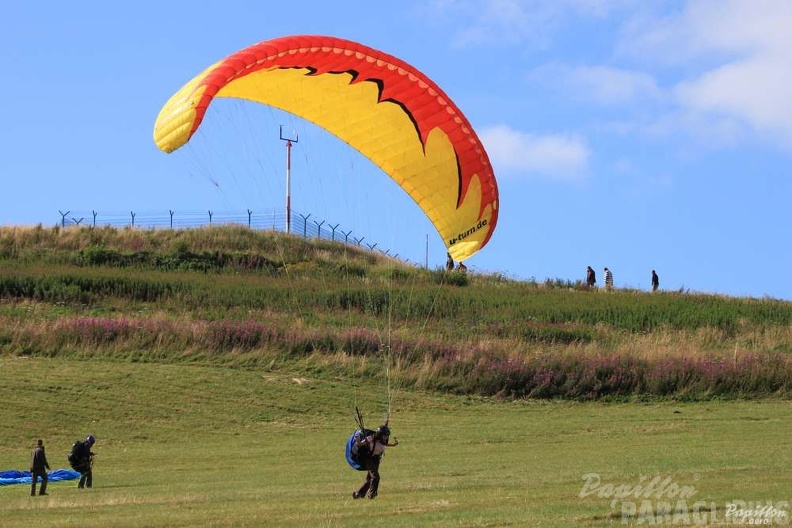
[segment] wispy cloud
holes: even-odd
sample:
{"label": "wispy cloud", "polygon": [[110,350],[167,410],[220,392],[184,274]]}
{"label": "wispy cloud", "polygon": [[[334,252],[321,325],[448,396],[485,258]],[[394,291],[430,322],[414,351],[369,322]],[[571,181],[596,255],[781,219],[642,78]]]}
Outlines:
{"label": "wispy cloud", "polygon": [[684,119],[693,123],[708,119],[723,132],[724,121],[740,136],[753,133],[792,149],[792,106],[787,103],[792,89],[792,8],[792,3],[785,0],[757,0],[750,2],[735,0],[691,0],[681,12],[657,18],[636,17],[626,24],[622,40],[617,46],[619,54],[651,64],[659,64],[679,69],[684,76],[670,88],[678,106],[677,111],[691,114]]}
{"label": "wispy cloud", "polygon": [[570,16],[578,15],[602,17],[615,9],[634,4],[637,0],[435,0],[428,5],[427,10],[441,16],[459,16],[465,21],[456,32],[455,41],[458,45],[469,45],[493,43],[511,44],[530,42],[536,45],[544,45],[551,34],[567,21]]}
{"label": "wispy cloud", "polygon": [[711,114],[713,118],[731,118],[764,135],[777,138],[781,143],[792,149],[792,108],[789,104],[789,95],[792,88],[792,61],[780,58],[764,57],[738,63],[729,64],[707,72],[692,80],[681,83],[674,89],[680,105],[692,112]]}
{"label": "wispy cloud", "polygon": [[665,97],[662,90],[658,87],[653,76],[643,72],[605,66],[572,66],[561,64],[539,66],[527,75],[528,82],[547,84],[550,78],[555,89],[564,91],[565,96],[576,100],[608,105],[620,105],[661,99]]}
{"label": "wispy cloud", "polygon": [[655,136],[663,128],[676,137],[695,137],[709,145],[723,145],[753,139],[792,149],[792,106],[788,102],[792,86],[792,4],[789,0],[689,0],[682,2],[647,2],[632,0],[439,0],[431,4],[435,12],[451,16],[460,24],[454,41],[461,45],[502,45],[548,48],[562,41],[562,32],[577,20],[606,21],[616,29],[612,42],[596,40],[597,55],[581,42],[551,64],[535,68],[530,75],[543,75],[543,82],[552,79],[558,92],[572,100],[610,106],[660,103],[642,109],[640,122],[630,128]]}
{"label": "wispy cloud", "polygon": [[573,135],[547,135],[541,136],[515,130],[505,125],[481,128],[480,135],[496,171],[500,174],[524,176],[537,176],[569,182],[582,180],[587,176],[590,153],[590,149],[584,140]]}
{"label": "wispy cloud", "polygon": [[664,14],[637,12],[631,15],[623,24],[622,37],[617,49],[621,55],[646,58],[654,62],[689,64],[701,59],[727,60],[731,58],[761,55],[769,51],[789,53],[790,34],[789,28],[792,23],[792,5],[786,0],[754,0],[750,2],[743,0],[688,0],[682,7]]}

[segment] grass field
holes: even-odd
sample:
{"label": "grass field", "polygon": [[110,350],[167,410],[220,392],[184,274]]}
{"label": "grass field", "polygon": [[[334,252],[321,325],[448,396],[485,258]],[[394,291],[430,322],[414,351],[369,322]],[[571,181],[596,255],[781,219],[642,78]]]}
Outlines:
{"label": "grass field", "polygon": [[[342,447],[354,427],[353,410],[357,402],[374,424],[382,414],[380,385],[332,378],[314,379],[284,371],[61,358],[0,357],[0,469],[26,469],[35,438],[44,438],[52,468],[67,467],[65,458],[71,443],[88,433],[97,435],[94,489],[77,491],[75,481],[51,484],[49,497],[29,497],[27,485],[0,486],[0,525],[5,526],[80,526],[596,526],[674,523],[674,516],[622,516],[622,508],[646,506],[643,499],[614,499],[612,486],[633,487],[659,477],[687,490],[686,505],[699,513],[688,513],[687,523],[724,521],[728,504],[768,503],[788,512],[792,494],[792,404],[783,400],[629,403],[534,401],[498,401],[490,398],[458,397],[404,390],[395,395],[391,425],[400,443],[383,458],[380,494],[376,501],[350,499],[364,475],[347,467]],[[653,512],[677,501],[670,485],[647,501]],[[601,486],[583,494],[588,474],[599,474]],[[685,525],[686,519],[677,511],[676,525]]]}
{"label": "grass field", "polygon": [[[0,526],[148,527],[199,526],[580,526],[732,524],[767,520],[788,524],[792,485],[792,303],[770,299],[744,299],[679,291],[589,290],[577,280],[519,281],[502,276],[423,269],[362,248],[234,226],[181,230],[37,227],[0,227],[0,469],[26,470],[36,438],[44,438],[52,468],[63,468],[71,444],[89,433],[97,436],[94,489],[78,491],[75,481],[51,484],[49,497],[29,497],[27,485],[0,486]],[[391,398],[391,425],[400,444],[383,459],[381,493],[375,501],[350,498],[365,476],[347,467],[343,452],[359,404],[372,427],[382,420]]]}

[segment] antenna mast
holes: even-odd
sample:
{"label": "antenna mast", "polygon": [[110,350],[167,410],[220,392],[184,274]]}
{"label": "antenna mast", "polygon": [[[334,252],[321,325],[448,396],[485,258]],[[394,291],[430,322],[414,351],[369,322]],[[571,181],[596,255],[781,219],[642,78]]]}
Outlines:
{"label": "antenna mast", "polygon": [[290,203],[291,199],[290,184],[291,180],[290,171],[291,148],[293,143],[298,143],[298,136],[296,133],[294,138],[288,138],[283,136],[283,125],[280,125],[280,140],[285,141],[287,154],[286,165],[286,231],[288,235],[291,231],[291,210]]}

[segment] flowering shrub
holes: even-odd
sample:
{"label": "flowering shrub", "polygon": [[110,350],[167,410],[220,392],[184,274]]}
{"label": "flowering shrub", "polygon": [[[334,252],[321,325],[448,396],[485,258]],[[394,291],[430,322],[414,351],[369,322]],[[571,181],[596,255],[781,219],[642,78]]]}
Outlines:
{"label": "flowering shrub", "polygon": [[[478,358],[464,386],[464,392],[520,398],[559,398],[589,400],[617,397],[639,396],[684,398],[733,397],[741,396],[788,395],[792,390],[792,358],[776,353],[749,355],[737,360],[671,358],[649,360],[623,355],[608,355],[586,356],[582,354],[545,354],[521,360],[501,357]],[[456,361],[453,367],[445,366],[437,374],[438,378],[458,376],[461,366]],[[436,383],[447,386],[447,379]]]}
{"label": "flowering shrub", "polygon": [[220,321],[206,324],[203,334],[203,343],[206,348],[216,352],[224,352],[234,350],[251,350],[273,341],[275,335],[265,324],[255,321]]}

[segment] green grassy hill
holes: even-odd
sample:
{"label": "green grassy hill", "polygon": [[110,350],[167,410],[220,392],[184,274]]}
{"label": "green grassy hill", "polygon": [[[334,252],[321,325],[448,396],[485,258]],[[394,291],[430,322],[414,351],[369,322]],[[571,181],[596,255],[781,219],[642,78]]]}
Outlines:
{"label": "green grassy hill", "polygon": [[[44,438],[52,468],[65,467],[70,444],[88,433],[97,436],[94,490],[77,490],[74,482],[51,483],[48,497],[29,497],[27,485],[0,486],[0,523],[4,526],[146,527],[203,526],[614,526],[630,524],[713,524],[736,521],[729,510],[769,504],[788,514],[792,486],[790,366],[792,304],[773,300],[742,299],[674,292],[590,291],[571,281],[521,282],[495,275],[467,275],[415,268],[376,254],[337,244],[232,227],[178,231],[35,227],[0,230],[0,469],[25,470],[36,438]],[[346,466],[342,446],[355,427],[354,406],[362,408],[370,425],[379,423],[388,411],[399,446],[387,451],[379,498],[354,502],[350,496],[364,476]],[[644,497],[615,497],[616,490],[633,489],[657,478],[676,486]],[[593,474],[602,484],[592,492]]]}
{"label": "green grassy hill", "polygon": [[268,369],[291,368],[312,374],[355,378],[388,375],[389,381],[404,387],[473,395],[587,400],[609,398],[687,398],[789,396],[792,377],[792,303],[766,299],[747,299],[677,292],[589,291],[579,282],[558,280],[540,284],[501,277],[422,269],[343,244],[233,227],[174,231],[103,228],[0,228],[0,351],[7,355],[82,358],[110,358],[141,362],[184,362]]}

